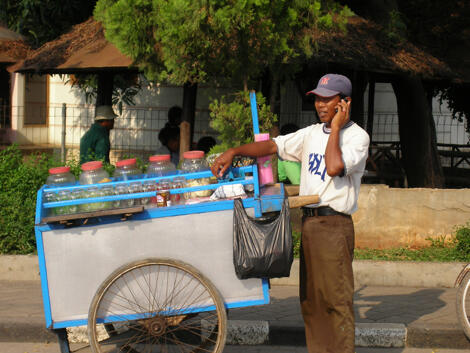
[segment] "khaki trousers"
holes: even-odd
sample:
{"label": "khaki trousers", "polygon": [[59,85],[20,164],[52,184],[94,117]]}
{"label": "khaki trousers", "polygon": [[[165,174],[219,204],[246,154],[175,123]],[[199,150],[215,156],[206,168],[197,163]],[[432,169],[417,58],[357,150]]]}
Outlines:
{"label": "khaki trousers", "polygon": [[346,215],[333,215],[327,216],[303,217],[300,258],[300,298],[302,314],[304,318],[307,347],[309,353],[354,353],[355,329],[353,303],[354,283],[352,265],[354,245],[354,227],[351,217]]}

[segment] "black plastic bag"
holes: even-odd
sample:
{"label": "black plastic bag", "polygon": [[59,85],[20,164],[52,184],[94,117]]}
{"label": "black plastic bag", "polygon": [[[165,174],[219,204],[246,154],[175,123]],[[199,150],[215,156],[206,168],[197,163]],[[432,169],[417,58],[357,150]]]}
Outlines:
{"label": "black plastic bag", "polygon": [[282,210],[276,216],[269,218],[262,218],[255,219],[247,215],[242,203],[241,199],[234,199],[233,259],[236,274],[239,279],[289,277],[291,267],[293,260],[293,246],[288,199],[284,200]]}

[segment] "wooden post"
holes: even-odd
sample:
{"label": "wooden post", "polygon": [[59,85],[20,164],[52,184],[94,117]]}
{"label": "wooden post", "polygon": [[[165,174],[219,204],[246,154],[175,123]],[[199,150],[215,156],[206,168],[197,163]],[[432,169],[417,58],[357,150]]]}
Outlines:
{"label": "wooden post", "polygon": [[371,142],[372,140],[373,126],[374,115],[375,97],[375,80],[374,78],[370,78],[369,84],[368,101],[368,111],[367,128],[367,132],[370,137]]}
{"label": "wooden post", "polygon": [[61,129],[62,127],[61,136],[61,160],[62,164],[65,164],[66,156],[66,151],[65,147],[66,143],[66,105],[67,104],[63,103],[62,108],[62,124]]}
{"label": "wooden post", "polygon": [[110,72],[99,72],[98,75],[98,84],[97,91],[96,106],[107,105],[112,106],[112,95],[113,89],[114,73]]}
{"label": "wooden post", "polygon": [[190,84],[188,83],[184,85],[183,97],[182,118],[182,122],[180,126],[180,160],[184,159],[183,158],[183,153],[187,151],[192,149],[192,145],[194,132],[194,127],[195,115],[197,92],[197,84]]}

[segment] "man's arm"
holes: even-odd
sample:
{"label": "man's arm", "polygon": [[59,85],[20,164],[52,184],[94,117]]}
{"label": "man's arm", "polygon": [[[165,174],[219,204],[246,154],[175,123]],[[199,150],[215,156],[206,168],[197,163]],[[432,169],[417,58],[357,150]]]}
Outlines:
{"label": "man's arm", "polygon": [[239,146],[240,147],[230,148],[217,158],[211,168],[212,173],[216,176],[222,177],[226,170],[231,166],[233,158],[238,155],[241,156],[256,157],[260,157],[277,153],[277,146],[275,142],[271,140],[263,141],[251,143]]}
{"label": "man's arm", "polygon": [[342,99],[337,106],[338,110],[331,122],[331,131],[328,140],[325,152],[325,161],[327,173],[330,177],[338,176],[343,174],[345,166],[342,157],[342,152],[340,146],[340,132],[342,128],[349,120],[350,105],[352,101]]}

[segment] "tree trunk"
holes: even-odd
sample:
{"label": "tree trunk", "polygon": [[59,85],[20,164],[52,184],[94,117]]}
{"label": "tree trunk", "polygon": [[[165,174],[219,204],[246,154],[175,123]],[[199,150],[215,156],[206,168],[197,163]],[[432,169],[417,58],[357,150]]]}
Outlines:
{"label": "tree trunk", "polygon": [[418,77],[400,76],[395,79],[392,84],[397,100],[399,120],[399,130],[402,153],[405,171],[407,176],[409,186],[414,187],[423,187],[442,188],[444,185],[444,179],[443,172],[437,150],[436,142],[435,127],[431,108],[427,100],[426,93],[422,83]]}
{"label": "tree trunk", "polygon": [[97,91],[96,106],[107,105],[112,106],[112,95],[113,89],[114,73],[110,72],[99,72],[98,75],[98,84]]}
{"label": "tree trunk", "polygon": [[194,132],[194,126],[196,105],[197,91],[197,84],[192,84],[186,83],[184,86],[183,96],[182,115],[182,122],[180,128],[180,160],[182,159],[183,153],[187,151],[192,149],[193,138]]}

